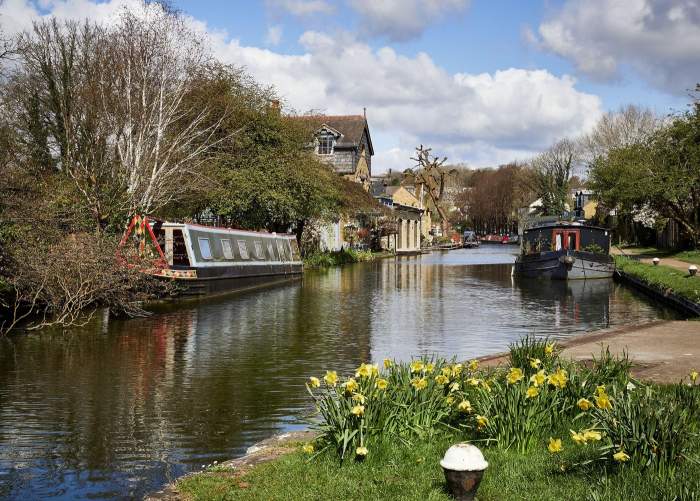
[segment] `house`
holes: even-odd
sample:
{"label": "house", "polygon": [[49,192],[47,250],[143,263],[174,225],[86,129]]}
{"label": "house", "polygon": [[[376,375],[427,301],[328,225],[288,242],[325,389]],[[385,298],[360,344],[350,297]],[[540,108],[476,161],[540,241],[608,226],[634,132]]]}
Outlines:
{"label": "house", "polygon": [[420,252],[422,229],[422,223],[424,211],[421,201],[412,193],[403,186],[386,186],[382,179],[374,179],[371,185],[371,194],[383,205],[392,210],[392,218],[395,223],[396,233],[382,237],[381,242],[382,249],[394,250],[397,254],[414,254]]}
{"label": "house", "polygon": [[374,154],[368,123],[365,115],[345,115],[331,116],[318,115],[299,117],[311,123],[315,129],[313,147],[316,154],[323,161],[331,165],[335,171],[347,179],[362,184],[365,189],[369,190],[371,174],[371,158]]}
{"label": "house", "polygon": [[593,199],[593,192],[590,190],[582,190],[574,192],[574,197],[575,201],[574,206],[574,218],[590,220],[595,216],[598,204],[596,200]]}

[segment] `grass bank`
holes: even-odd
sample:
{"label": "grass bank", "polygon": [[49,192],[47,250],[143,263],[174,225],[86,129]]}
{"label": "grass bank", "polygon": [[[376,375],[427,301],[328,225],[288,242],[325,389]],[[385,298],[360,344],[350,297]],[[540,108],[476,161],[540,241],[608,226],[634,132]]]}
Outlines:
{"label": "grass bank", "polygon": [[695,370],[681,384],[661,385],[632,380],[629,359],[612,357],[607,351],[591,363],[577,364],[559,358],[558,349],[544,340],[525,339],[511,347],[508,367],[481,369],[475,360],[466,365],[437,359],[419,359],[403,365],[386,360],[383,368],[363,363],[352,376],[342,377],[330,370],[323,378],[309,377],[309,393],[319,413],[318,436],[312,443],[290,445],[291,453],[239,473],[224,465],[178,481],[176,490],[186,499],[309,499],[370,499],[449,500],[439,460],[450,445],[467,440],[480,446],[489,465],[478,493],[478,500],[620,500],[639,499],[698,500],[700,495],[700,441],[700,388]]}
{"label": "grass bank", "polygon": [[364,251],[352,249],[341,249],[340,251],[324,252],[319,252],[309,255],[304,258],[304,266],[312,268],[319,268],[339,266],[346,264],[369,261],[376,259],[378,254],[368,251]]}
{"label": "grass bank", "polygon": [[630,246],[623,246],[619,249],[624,253],[630,255],[642,256],[651,258],[655,257],[664,258],[669,258],[674,259],[692,264],[700,265],[700,250],[693,250],[679,251],[668,249],[661,249],[654,247]]}
{"label": "grass bank", "polygon": [[623,256],[614,256],[617,269],[626,273],[652,286],[658,287],[663,290],[670,290],[676,294],[689,300],[700,304],[700,274],[693,277],[679,270],[667,266],[661,265],[656,266],[639,262]]}

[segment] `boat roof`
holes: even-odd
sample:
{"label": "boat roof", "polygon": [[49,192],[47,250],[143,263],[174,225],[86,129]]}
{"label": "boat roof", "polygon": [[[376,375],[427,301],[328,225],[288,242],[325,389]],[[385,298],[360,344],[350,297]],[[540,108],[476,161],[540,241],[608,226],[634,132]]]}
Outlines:
{"label": "boat roof", "polygon": [[207,231],[214,232],[232,233],[241,234],[255,235],[263,237],[276,237],[297,238],[293,233],[273,233],[265,231],[255,231],[215,226],[198,224],[196,223],[184,223],[161,221],[162,227],[181,228],[190,228]]}
{"label": "boat roof", "polygon": [[581,228],[595,229],[603,231],[609,231],[609,229],[604,227],[588,224],[584,222],[576,221],[555,221],[553,222],[542,222],[529,227],[524,230],[526,232],[539,229],[546,228],[568,227]]}

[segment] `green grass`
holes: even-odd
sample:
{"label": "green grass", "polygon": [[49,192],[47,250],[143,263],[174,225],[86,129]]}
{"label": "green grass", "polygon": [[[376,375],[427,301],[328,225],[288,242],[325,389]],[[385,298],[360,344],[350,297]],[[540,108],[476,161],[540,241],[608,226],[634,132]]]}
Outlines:
{"label": "green grass", "polygon": [[661,265],[656,266],[638,262],[622,256],[615,256],[615,260],[617,269],[641,280],[646,283],[660,288],[664,290],[670,290],[678,295],[700,304],[700,275],[691,277],[687,274],[676,269]]}
{"label": "green grass", "polygon": [[[274,461],[257,466],[239,479],[219,470],[188,477],[178,482],[178,489],[186,498],[196,500],[325,500],[330,499],[449,500],[439,460],[450,445],[465,439],[455,434],[444,434],[429,441],[416,442],[412,445],[388,444],[376,449],[362,462],[347,462],[340,466],[336,454],[329,452],[312,459],[301,452],[295,452]],[[673,479],[660,479],[650,470],[640,470],[629,464],[607,470],[595,464],[582,467],[569,467],[562,471],[560,460],[568,464],[579,461],[583,450],[568,444],[561,456],[556,458],[548,453],[544,444],[524,456],[510,449],[482,448],[489,465],[478,493],[478,501],[515,500],[573,500],[692,499],[690,492],[700,492],[700,466],[686,462]]]}
{"label": "green grass", "polygon": [[673,258],[690,263],[697,264],[695,265],[700,265],[700,250],[696,250],[692,251],[686,251],[680,252],[672,256]]}
{"label": "green grass", "polygon": [[700,250],[688,250],[679,252],[671,249],[660,249],[653,247],[623,246],[619,247],[625,254],[630,255],[650,257],[669,258],[675,259],[686,262],[700,265]]}
{"label": "green grass", "polygon": [[309,255],[304,258],[304,265],[307,267],[316,268],[331,267],[360,262],[370,261],[376,258],[375,254],[370,251],[363,251],[352,249],[341,249],[340,251],[326,252],[319,252]]}

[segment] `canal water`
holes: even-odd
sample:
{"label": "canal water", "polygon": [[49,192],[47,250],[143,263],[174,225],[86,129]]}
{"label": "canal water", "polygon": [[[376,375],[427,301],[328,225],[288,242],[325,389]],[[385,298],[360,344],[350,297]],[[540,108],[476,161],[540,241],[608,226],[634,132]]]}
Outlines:
{"label": "canal water", "polygon": [[560,339],[606,327],[675,316],[624,286],[605,280],[564,283],[515,280],[511,276],[514,249],[504,246],[485,246],[479,249],[435,253],[418,257],[391,259],[328,270],[307,272],[301,282],[199,303],[183,304],[144,320],[108,321],[98,315],[86,327],[63,331],[46,331],[0,340],[0,498],[23,499],[135,498],[155,490],[188,471],[242,454],[249,445],[276,433],[303,428],[310,406],[303,384],[309,375],[322,375],[327,368],[349,373],[361,362],[389,357],[408,361],[414,355],[437,355],[463,360],[500,351],[527,333]]}

